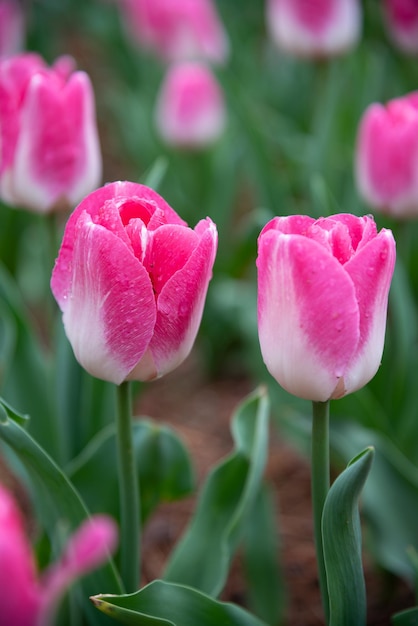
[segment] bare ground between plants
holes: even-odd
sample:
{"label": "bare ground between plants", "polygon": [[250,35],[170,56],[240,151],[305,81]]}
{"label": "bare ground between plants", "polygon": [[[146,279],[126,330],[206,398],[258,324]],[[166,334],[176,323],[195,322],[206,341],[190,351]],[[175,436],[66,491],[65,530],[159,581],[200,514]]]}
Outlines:
{"label": "bare ground between plants", "polygon": [[[177,431],[190,451],[199,484],[213,465],[231,451],[230,417],[237,405],[255,386],[245,378],[226,378],[208,381],[201,370],[195,353],[183,365],[170,375],[145,387],[137,403],[137,414],[147,415],[170,425]],[[276,429],[272,427],[267,476],[274,487],[278,512],[277,525],[280,547],[278,556],[281,560],[286,587],[286,626],[320,626],[324,624],[318,586],[311,517],[309,462],[282,439]],[[143,551],[144,584],[161,575],[167,557],[191,516],[195,506],[195,497],[189,497],[179,502],[164,505],[154,514],[145,531]],[[390,616],[397,611],[410,607],[414,602],[412,590],[403,582],[378,570],[365,555],[365,571],[368,600],[368,626],[381,626],[390,624]],[[222,599],[246,606],[247,585],[238,556],[234,562]]]}

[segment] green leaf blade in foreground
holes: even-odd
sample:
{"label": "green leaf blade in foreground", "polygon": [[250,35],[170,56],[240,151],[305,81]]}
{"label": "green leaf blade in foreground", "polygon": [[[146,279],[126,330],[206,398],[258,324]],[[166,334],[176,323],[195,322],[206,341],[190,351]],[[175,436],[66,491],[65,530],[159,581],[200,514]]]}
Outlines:
{"label": "green leaf blade in foreground", "polygon": [[[47,530],[49,536],[57,539],[57,530],[64,530],[67,535],[74,531],[83,521],[89,517],[89,513],[75,488],[64,473],[53,460],[19,424],[23,417],[14,412],[7,403],[0,399],[0,437],[13,451],[27,471],[34,491],[34,498],[42,524]],[[92,626],[104,626],[108,621],[103,621],[100,615],[93,611],[87,600],[89,596],[99,591],[112,590],[116,593],[122,592],[120,581],[112,562],[110,560],[107,564],[85,577],[80,583],[85,601],[83,605],[83,611],[87,611],[88,617],[88,624]]]}
{"label": "green leaf blade in foreground", "polygon": [[246,519],[251,510],[260,487],[267,457],[269,404],[266,390],[262,388],[255,391],[238,407],[233,417],[232,429],[235,445],[235,451],[211,471],[202,489],[192,521],[170,558],[164,577],[168,581],[188,585],[215,597],[222,589],[228,574],[229,566],[234,551],[241,536]]}
{"label": "green leaf blade in foreground", "polygon": [[212,626],[216,625],[229,626],[266,626],[266,624],[239,607],[229,603],[220,602],[192,588],[163,581],[157,580],[135,593],[121,596],[101,595],[90,598],[96,607],[110,617],[124,624],[135,626]]}
{"label": "green leaf blade in foreground", "polygon": [[366,596],[363,569],[361,555],[361,533],[358,506],[359,497],[371,467],[375,449],[369,447],[352,460],[342,474],[336,479],[329,492],[324,507],[322,525],[324,548],[324,553],[330,604],[330,626],[361,626],[365,624],[366,618]]}

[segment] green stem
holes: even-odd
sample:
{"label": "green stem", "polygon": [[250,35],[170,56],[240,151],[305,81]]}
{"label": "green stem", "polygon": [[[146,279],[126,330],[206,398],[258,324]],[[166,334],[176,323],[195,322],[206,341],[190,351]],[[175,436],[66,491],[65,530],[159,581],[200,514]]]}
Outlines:
{"label": "green stem", "polygon": [[120,551],[120,569],[121,577],[127,593],[135,592],[139,587],[139,573],[141,568],[140,545],[140,515],[139,490],[133,443],[131,391],[129,382],[123,382],[117,389],[117,430],[118,464],[120,499],[120,536],[121,540]]}
{"label": "green stem", "polygon": [[327,582],[323,548],[322,527],[322,515],[324,504],[330,485],[329,440],[329,401],[325,402],[313,402],[312,443],[312,454],[311,458],[312,478],[312,502],[313,510],[315,543],[319,575],[319,580],[323,607],[327,625],[329,621],[329,603]]}

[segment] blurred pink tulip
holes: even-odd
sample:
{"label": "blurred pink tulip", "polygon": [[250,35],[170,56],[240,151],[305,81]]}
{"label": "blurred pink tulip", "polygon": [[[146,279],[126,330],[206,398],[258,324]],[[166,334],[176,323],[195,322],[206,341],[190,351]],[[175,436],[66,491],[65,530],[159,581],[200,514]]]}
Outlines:
{"label": "blurred pink tulip", "polygon": [[101,175],[101,156],[95,116],[94,97],[90,81],[86,73],[74,70],[74,61],[69,57],[60,57],[50,69],[37,54],[28,53],[0,61],[0,138],[2,146],[0,165],[0,195],[7,203],[43,213],[62,208],[71,208],[86,194],[99,185]]}
{"label": "blurred pink tulip", "polygon": [[353,48],[358,42],[361,32],[361,8],[358,0],[267,0],[267,25],[273,40],[278,47],[289,53],[299,56],[311,58],[318,57],[326,57],[341,54]]}
{"label": "blurred pink tulip", "polygon": [[119,0],[122,10],[122,16],[131,35],[137,43],[149,49],[159,57],[168,62],[179,61],[198,58],[215,63],[224,63],[228,57],[229,49],[229,42],[224,28],[212,0]]}
{"label": "blurred pink tulip", "polygon": [[83,200],[70,217],[52,276],[51,289],[62,311],[65,330],[78,361],[93,376],[119,384],[125,380],[150,380],[169,372],[179,365],[190,352],[199,327],[216,252],[217,229],[209,218],[199,222],[193,231],[158,194],[144,185],[127,182],[115,182],[98,189]]}
{"label": "blurred pink tulip", "polygon": [[402,51],[409,54],[418,54],[418,4],[417,0],[383,0],[382,5],[385,21],[389,35],[396,46]]}
{"label": "blurred pink tulip", "polygon": [[22,516],[14,499],[4,486],[0,485],[0,583],[2,591],[1,614],[1,623],[16,626],[45,626],[52,623],[60,601],[67,590],[74,581],[104,563],[117,546],[117,530],[115,522],[109,517],[98,515],[83,523],[69,540],[65,551],[60,561],[52,566],[39,577],[37,572],[32,549],[26,534]]}
{"label": "blurred pink tulip", "polygon": [[377,103],[372,104],[366,109],[359,126],[357,141],[355,169],[357,185],[361,195],[372,207],[397,217],[405,217],[418,216],[418,91],[389,102],[385,106]]}
{"label": "blurred pink tulip", "polygon": [[200,148],[205,147],[218,139],[225,129],[226,118],[225,107],[222,90],[211,70],[204,64],[196,62],[185,62],[170,66],[160,91],[156,109],[156,124],[161,136],[167,144],[180,147],[193,148]]}
{"label": "blurred pink tulip", "polygon": [[23,50],[25,34],[25,23],[21,0],[0,0],[0,58],[9,57]]}
{"label": "blurred pink tulip", "polygon": [[264,361],[270,373],[285,390],[299,397],[314,401],[326,401],[331,398],[339,398],[364,386],[375,374],[379,366],[383,350],[388,296],[395,260],[395,244],[391,231],[383,229],[378,234],[372,217],[358,217],[348,214],[341,214],[317,220],[307,216],[276,217],[263,228],[258,241],[258,325],[261,350]]}

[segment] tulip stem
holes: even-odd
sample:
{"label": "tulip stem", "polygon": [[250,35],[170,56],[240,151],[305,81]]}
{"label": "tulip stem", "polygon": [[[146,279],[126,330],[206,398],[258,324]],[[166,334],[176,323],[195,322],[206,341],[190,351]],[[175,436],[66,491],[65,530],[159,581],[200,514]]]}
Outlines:
{"label": "tulip stem", "polygon": [[140,512],[139,489],[133,442],[132,415],[132,407],[130,383],[126,381],[117,388],[117,431],[118,465],[120,500],[120,536],[121,540],[120,551],[120,571],[123,584],[127,593],[136,591],[139,587],[139,573],[141,568],[140,545]]}
{"label": "tulip stem", "polygon": [[312,499],[315,543],[318,567],[320,588],[323,607],[327,625],[329,622],[329,602],[327,581],[323,548],[322,525],[322,514],[325,501],[330,485],[329,440],[329,401],[325,402],[313,402],[312,441],[312,454],[311,458],[312,480]]}

